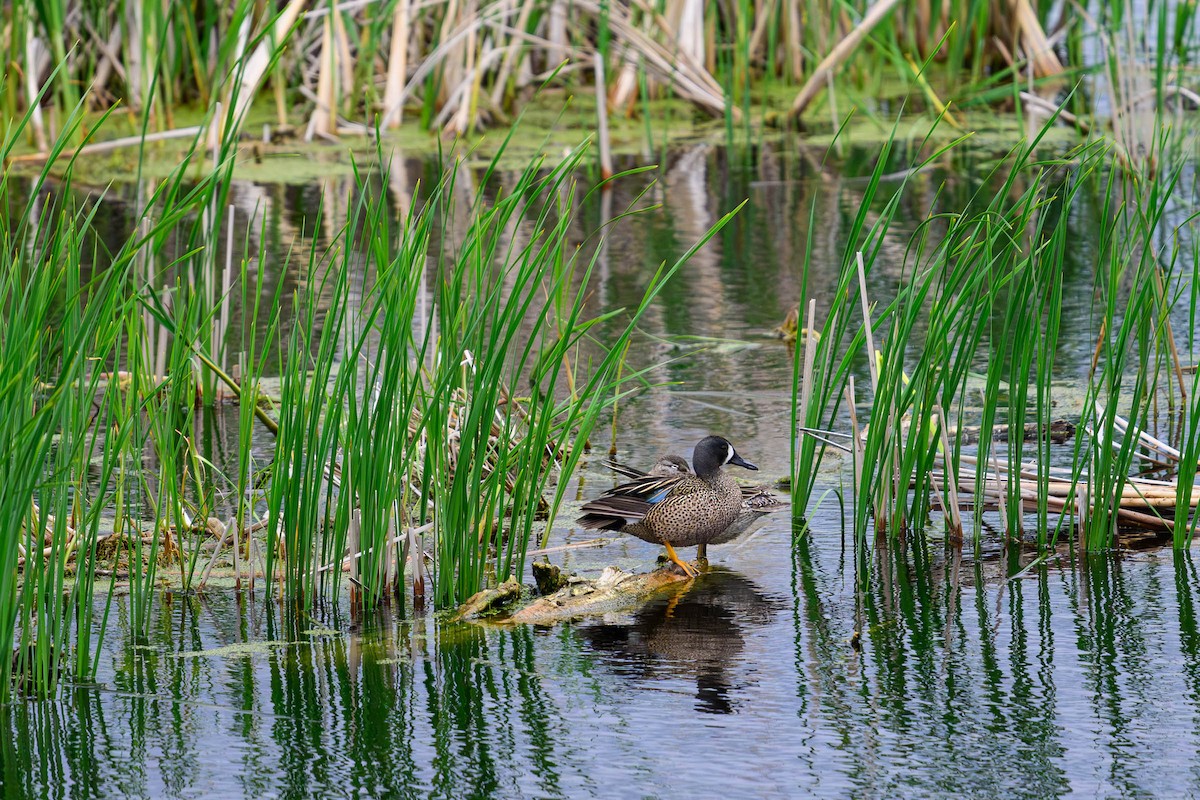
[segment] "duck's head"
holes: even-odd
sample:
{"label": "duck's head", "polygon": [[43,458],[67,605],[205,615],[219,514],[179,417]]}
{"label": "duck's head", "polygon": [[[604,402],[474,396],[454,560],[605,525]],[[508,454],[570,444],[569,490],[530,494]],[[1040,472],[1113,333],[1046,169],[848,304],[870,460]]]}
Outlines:
{"label": "duck's head", "polygon": [[671,477],[682,476],[691,474],[691,471],[685,459],[677,455],[665,455],[660,457],[648,474],[653,476],[666,477]]}
{"label": "duck's head", "polygon": [[714,475],[726,464],[740,466],[747,469],[757,471],[758,467],[738,455],[732,444],[721,436],[707,436],[696,445],[693,454],[693,465],[695,473],[702,478]]}

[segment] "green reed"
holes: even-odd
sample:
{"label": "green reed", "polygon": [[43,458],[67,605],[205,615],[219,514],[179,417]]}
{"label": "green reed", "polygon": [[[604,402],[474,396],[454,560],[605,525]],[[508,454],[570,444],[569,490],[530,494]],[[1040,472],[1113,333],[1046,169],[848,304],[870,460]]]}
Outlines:
{"label": "green reed", "polygon": [[[794,365],[792,419],[794,427],[831,427],[846,419],[837,403],[847,392],[851,364],[864,362],[872,384],[867,407],[858,411],[859,422],[870,420],[855,451],[855,530],[861,538],[873,519],[876,531],[891,536],[925,528],[931,510],[955,502],[955,493],[965,492],[974,508],[974,537],[978,543],[985,509],[999,508],[1007,535],[1021,537],[1028,513],[1036,513],[1038,544],[1051,546],[1076,507],[1083,509],[1081,544],[1089,550],[1105,549],[1115,542],[1118,504],[1138,454],[1137,434],[1146,427],[1162,389],[1172,346],[1169,317],[1183,286],[1167,280],[1178,252],[1156,254],[1178,169],[1148,179],[1125,172],[1117,149],[1097,141],[1060,158],[1038,158],[1043,130],[997,163],[964,208],[953,213],[934,212],[910,237],[903,263],[886,265],[896,285],[885,305],[872,307],[860,288],[881,269],[878,241],[887,235],[890,205],[886,203],[870,236],[857,226],[848,243],[839,282],[817,340],[797,347]],[[1052,454],[1048,438],[1055,400],[1053,383],[1063,303],[1065,254],[1074,237],[1072,217],[1089,214],[1102,256],[1097,286],[1098,367],[1089,380],[1080,425],[1084,430],[1069,453],[1070,492],[1051,498],[1051,465],[1067,457]],[[793,446],[793,500],[796,515],[804,514],[821,445],[799,436]],[[879,164],[865,194],[864,209],[878,193]],[[1118,413],[1129,415],[1131,430],[1116,437]],[[1180,542],[1188,503],[1185,490],[1178,507]],[[1033,419],[1036,444],[1025,444],[1026,422]],[[1007,446],[993,442],[1000,425],[1007,427]],[[967,427],[974,427],[978,444],[967,442]],[[862,276],[851,256],[861,250]],[[953,528],[957,515],[946,511],[946,523]],[[810,384],[803,385],[804,369],[814,373]],[[942,434],[939,421],[943,412],[949,429]],[[800,326],[808,323],[802,304]],[[1050,510],[1061,512],[1055,525]]]}
{"label": "green reed", "polygon": [[[214,500],[193,434],[199,384],[195,333],[213,319],[214,304],[179,281],[170,291],[152,290],[158,278],[150,276],[169,244],[200,243],[173,257],[172,267],[204,251],[200,220],[220,184],[209,177],[185,179],[186,162],[152,192],[130,237],[111,253],[93,231],[98,202],[77,210],[70,185],[74,162],[61,156],[69,143],[79,141],[81,109],[76,106],[50,150],[58,179],[50,190],[48,166],[34,180],[28,194],[19,199],[7,166],[0,191],[5,221],[0,284],[0,337],[5,435],[5,486],[0,501],[7,533],[1,545],[5,578],[0,583],[0,644],[16,657],[0,659],[0,700],[17,685],[35,693],[48,693],[67,668],[76,680],[87,680],[97,668],[93,643],[103,637],[108,611],[96,608],[97,570],[127,560],[134,627],[145,632],[154,595],[161,544],[179,565],[184,588],[192,583],[200,541],[194,519],[204,520]],[[3,152],[5,163],[29,122],[28,116],[8,129]],[[103,532],[117,543],[113,564],[102,563],[96,548]],[[90,254],[91,277],[85,280],[84,253]],[[153,452],[151,471],[143,469],[143,458]],[[89,474],[98,465],[99,481]]]}
{"label": "green reed", "polygon": [[[1114,500],[1124,492],[1131,468],[1138,454],[1137,434],[1148,427],[1169,348],[1167,320],[1171,301],[1162,279],[1162,267],[1155,243],[1179,176],[1177,169],[1148,182],[1114,168],[1105,186],[1103,215],[1113,221],[1101,242],[1102,269],[1098,271],[1101,329],[1097,369],[1090,378],[1083,411],[1083,422],[1095,431],[1090,450],[1084,454],[1088,470],[1086,488],[1089,510],[1082,524],[1081,541],[1088,550],[1106,549],[1115,541],[1117,525]],[[1118,413],[1128,418],[1129,426],[1119,442],[1115,440],[1114,427]]]}
{"label": "green reed", "polygon": [[[66,194],[47,198],[41,214],[29,214],[29,205],[41,202],[35,193],[15,229],[5,229],[0,276],[0,303],[6,311],[0,323],[0,402],[4,431],[3,486],[0,490],[0,510],[5,526],[0,548],[4,576],[0,581],[0,648],[13,656],[0,659],[0,699],[7,700],[14,686],[13,677],[24,690],[43,695],[53,689],[62,670],[72,666],[77,679],[87,679],[96,668],[86,644],[71,657],[68,637],[73,629],[81,640],[93,636],[92,582],[96,565],[88,545],[98,533],[105,497],[94,498],[87,485],[90,457],[100,448],[106,453],[102,474],[111,472],[108,435],[93,419],[93,398],[112,394],[114,383],[103,389],[102,370],[95,368],[116,354],[124,313],[121,270],[110,271],[86,283],[82,280],[81,259],[85,237],[95,212],[74,211]],[[111,414],[100,413],[97,419],[110,422]],[[6,197],[11,190],[6,173],[4,180]]]}
{"label": "green reed", "polygon": [[[103,358],[114,350],[120,312],[112,290],[114,278],[105,275],[85,286],[81,280],[82,239],[91,222],[91,214],[74,208],[65,192],[42,193],[50,174],[45,170],[33,180],[30,194],[21,199],[6,167],[0,180],[0,205],[7,223],[0,232],[0,395],[3,456],[0,460],[0,647],[0,702],[9,700],[16,682],[25,690],[41,694],[54,689],[61,669],[71,664],[65,643],[73,622],[90,636],[90,610],[71,600],[67,564],[80,542],[80,528],[95,529],[96,521],[83,493],[75,493],[86,473],[84,455],[95,450],[96,438],[88,435],[92,400],[99,380],[87,356]],[[8,130],[1,154],[6,163],[29,115]],[[90,663],[84,653],[75,663],[86,677]],[[66,139],[59,139],[53,147],[61,153]],[[66,121],[77,126],[78,116]]]}
{"label": "green reed", "polygon": [[[396,226],[377,182],[387,186],[387,173],[358,176],[356,201],[329,254],[310,263],[313,289],[302,299],[286,345],[279,430],[269,496],[268,573],[282,569],[284,597],[301,608],[339,592],[343,554],[347,552],[353,599],[370,607],[406,586],[406,562],[411,565],[414,600],[425,596],[423,552],[432,551],[431,591],[437,608],[453,606],[487,585],[523,574],[525,554],[537,528],[549,527],[564,498],[565,483],[602,411],[618,398],[620,383],[640,375],[620,375],[619,364],[633,327],[678,263],[658,271],[638,308],[589,316],[585,311],[599,248],[585,261],[568,237],[579,214],[575,181],[586,149],[581,146],[553,166],[538,160],[500,186],[496,159],[477,180],[455,163]],[[725,224],[726,217],[696,247]],[[601,330],[616,329],[598,341]]]}
{"label": "green reed", "polygon": [[[279,427],[268,495],[267,575],[274,576],[277,558],[283,561],[285,595],[294,603],[307,607],[315,598],[315,584],[322,555],[327,555],[332,548],[319,549],[318,533],[326,528],[322,501],[332,493],[332,472],[335,462],[340,406],[330,399],[330,386],[340,339],[346,323],[349,288],[348,269],[320,268],[319,255],[314,247],[309,260],[310,289],[304,299],[293,299],[295,323],[286,336],[286,365],[281,368],[281,397],[286,399],[279,410]],[[320,324],[316,323],[321,300],[330,301]]]}
{"label": "green reed", "polygon": [[[824,311],[825,323],[817,330],[809,332],[811,364],[805,365],[805,350],[799,336],[794,354],[791,420],[796,434],[792,441],[791,462],[793,515],[798,519],[804,515],[816,481],[816,466],[825,451],[825,445],[815,438],[800,434],[799,428],[829,428],[840,413],[853,369],[867,363],[866,372],[875,373],[875,353],[861,351],[871,338],[863,326],[863,310],[873,298],[863,298],[859,289],[858,252],[862,252],[864,259],[864,279],[869,275],[908,182],[907,178],[900,181],[881,208],[875,208],[876,198],[884,189],[883,178],[891,162],[895,135],[894,131],[881,150],[862,195],[859,209],[850,226],[836,290],[829,297],[829,309]],[[807,308],[809,296],[809,263],[806,255],[802,276],[798,328],[807,325]],[[944,154],[960,140],[946,146],[934,148],[931,155],[917,163],[908,175],[914,175]],[[806,391],[803,380],[806,370],[810,375]],[[816,226],[809,224],[810,238]],[[893,367],[903,362],[891,361]],[[866,224],[874,216],[873,225]]]}

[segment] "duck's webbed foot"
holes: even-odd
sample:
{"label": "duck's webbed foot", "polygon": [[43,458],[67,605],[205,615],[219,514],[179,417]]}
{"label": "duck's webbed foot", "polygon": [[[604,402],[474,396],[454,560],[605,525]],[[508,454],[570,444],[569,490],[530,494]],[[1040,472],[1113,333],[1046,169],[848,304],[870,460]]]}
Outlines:
{"label": "duck's webbed foot", "polygon": [[681,568],[686,576],[690,578],[696,577],[698,573],[696,569],[679,558],[678,554],[670,544],[663,542],[667,552],[668,559]]}

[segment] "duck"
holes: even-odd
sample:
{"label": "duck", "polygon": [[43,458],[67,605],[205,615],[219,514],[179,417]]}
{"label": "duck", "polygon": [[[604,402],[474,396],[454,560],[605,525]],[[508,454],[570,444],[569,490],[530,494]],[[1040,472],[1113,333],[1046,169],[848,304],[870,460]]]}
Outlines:
{"label": "duck", "polygon": [[584,505],[577,521],[583,528],[621,531],[646,541],[664,545],[669,561],[679,566],[687,577],[693,578],[698,574],[695,568],[680,559],[674,547],[698,546],[698,555],[703,554],[707,544],[728,541],[746,528],[729,531],[748,507],[741,487],[723,468],[729,464],[757,472],[758,467],[741,457],[725,437],[710,435],[700,440],[693,450],[692,471],[684,472],[687,463],[677,456],[666,456],[655,465],[660,474],[647,474],[620,485]]}
{"label": "duck", "polygon": [[[742,497],[742,510],[726,530],[707,542],[698,545],[697,561],[707,560],[707,544],[726,544],[751,529],[767,515],[786,506],[767,486],[755,485],[740,485]],[[692,474],[685,457],[673,454],[668,454],[660,457],[648,472],[610,459],[604,464],[620,475],[636,479],[649,476],[662,477],[675,477]]]}

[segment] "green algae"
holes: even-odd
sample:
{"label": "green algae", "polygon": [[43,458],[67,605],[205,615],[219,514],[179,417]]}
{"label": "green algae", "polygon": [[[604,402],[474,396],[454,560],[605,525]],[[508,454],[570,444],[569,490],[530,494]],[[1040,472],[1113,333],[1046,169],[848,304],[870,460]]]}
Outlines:
{"label": "green algae", "polygon": [[[953,109],[961,128],[936,123],[936,116],[910,100],[906,106],[904,84],[890,84],[871,94],[843,96],[834,121],[831,107],[819,106],[804,118],[803,131],[793,130],[785,115],[795,88],[773,83],[757,91],[747,120],[730,127],[676,98],[656,99],[609,113],[609,136],[612,155],[654,161],[669,148],[692,143],[754,145],[783,140],[824,153],[834,146],[873,152],[890,139],[898,152],[942,144],[969,131],[978,148],[1003,153],[1027,134],[1027,120],[1021,115],[980,108]],[[568,152],[596,135],[596,103],[592,92],[550,87],[535,94],[510,127],[491,128],[452,139],[422,128],[415,120],[371,136],[345,135],[338,141],[304,141],[300,110],[291,115],[292,128],[279,129],[273,103],[259,102],[250,109],[232,167],[232,178],[264,184],[307,185],[334,177],[352,177],[360,165],[373,163],[378,157],[459,158],[470,167],[487,165],[502,151],[499,165],[516,169],[542,157],[550,167],[556,154]],[[97,189],[138,177],[157,181],[166,178],[188,158],[196,181],[212,167],[210,158],[197,148],[198,136],[129,146],[80,158],[73,167],[73,184]],[[138,135],[139,128],[128,114],[108,118],[91,142]],[[178,129],[203,124],[202,108],[176,108],[173,118]],[[1050,147],[1079,140],[1079,133],[1065,124],[1052,129],[1045,141]],[[37,160],[21,161],[33,151],[27,146],[15,149],[14,169],[37,170]]]}
{"label": "green algae", "polygon": [[202,650],[174,652],[167,654],[173,657],[182,659],[203,657],[218,658],[250,658],[255,656],[268,654],[274,650],[292,646],[296,643],[274,640],[243,642]]}

